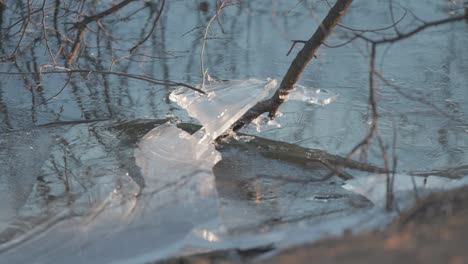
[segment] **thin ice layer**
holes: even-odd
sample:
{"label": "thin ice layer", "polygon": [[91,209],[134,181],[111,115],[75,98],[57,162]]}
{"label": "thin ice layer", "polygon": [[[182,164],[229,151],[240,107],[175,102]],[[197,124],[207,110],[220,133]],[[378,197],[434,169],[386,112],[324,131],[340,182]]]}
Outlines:
{"label": "thin ice layer", "polygon": [[[37,226],[26,234],[6,243],[0,245],[1,263],[144,263],[171,255],[180,250],[184,245],[185,237],[195,229],[203,230],[204,224],[218,218],[217,205],[217,195],[214,185],[214,177],[211,167],[220,159],[220,155],[211,144],[202,145],[198,144],[199,138],[180,130],[174,126],[166,124],[154,129],[142,138],[135,152],[135,162],[140,166],[146,185],[142,190],[127,174],[116,176],[114,170],[95,178],[95,184],[77,201],[61,210],[57,215],[46,222]],[[92,154],[90,150],[80,155],[93,155],[94,159],[82,158],[82,166],[91,165],[102,153],[103,157],[113,156],[96,148]],[[86,199],[94,194],[100,197],[88,210],[84,208]],[[91,172],[95,173],[100,169],[93,165]],[[106,166],[118,165],[109,160]],[[75,168],[70,166],[70,174],[75,173]],[[101,134],[103,141],[107,141],[105,134]],[[116,145],[114,141],[109,141],[112,146]]]}
{"label": "thin ice layer", "polygon": [[[140,168],[145,181],[145,192],[151,192],[177,183],[181,181],[192,181],[193,179],[200,180],[198,187],[204,189],[209,192],[213,190],[214,178],[212,174],[212,168],[221,158],[220,153],[216,150],[212,144],[198,144],[199,138],[195,135],[191,135],[173,125],[166,124],[158,127],[152,130],[143,137],[135,151],[135,159],[136,163]],[[190,191],[185,188],[181,188],[180,190]]]}
{"label": "thin ice layer", "polygon": [[170,99],[178,104],[181,108],[186,109],[190,116],[199,120],[203,127],[207,136],[212,140],[216,138],[224,132],[248,110],[258,102],[267,97],[277,84],[276,80],[266,80],[251,79],[247,80],[219,81],[208,84],[205,95],[188,90],[184,88],[171,93]]}

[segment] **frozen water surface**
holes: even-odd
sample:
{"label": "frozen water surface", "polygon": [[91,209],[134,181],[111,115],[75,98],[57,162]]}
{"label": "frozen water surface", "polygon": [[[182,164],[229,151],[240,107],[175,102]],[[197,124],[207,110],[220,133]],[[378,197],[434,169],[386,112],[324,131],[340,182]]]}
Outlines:
{"label": "frozen water surface", "polygon": [[[82,263],[83,259],[93,263],[106,263],[150,261],[175,252],[183,245],[184,238],[195,228],[211,221],[217,217],[217,196],[214,186],[212,167],[221,157],[212,145],[198,146],[198,139],[171,125],[161,125],[142,138],[136,151],[134,161],[141,169],[141,175],[131,175],[136,178],[141,177],[139,185],[122,166],[121,158],[130,159],[129,148],[119,150],[119,142],[111,132],[100,129],[100,143],[91,149],[87,148],[90,141],[84,144],[69,144],[70,160],[76,159],[80,166],[74,166],[71,160],[68,165],[67,172],[73,179],[68,190],[58,183],[60,174],[47,174],[49,163],[60,163],[60,159],[50,158],[42,168],[45,186],[35,188],[26,207],[36,208],[34,212],[24,210],[29,214],[27,218],[21,214],[16,221],[12,223],[3,236],[10,235],[10,240],[0,245],[3,260],[12,263],[32,262],[37,263]],[[63,137],[71,141],[85,136],[88,127],[76,127]],[[15,226],[29,221],[33,226],[17,230]],[[195,152],[200,150],[206,148],[205,154],[198,159]],[[106,148],[118,146],[114,151],[107,152]],[[90,174],[95,176],[86,180],[84,174]],[[19,252],[28,252],[31,254],[19,254]],[[60,154],[52,151],[52,156]],[[65,164],[55,165],[62,168]]]}
{"label": "frozen water surface", "polygon": [[[309,2],[276,1],[273,6],[265,6],[264,1],[242,1],[242,5],[226,8],[219,18],[226,35],[213,25],[206,52],[206,66],[214,76],[232,81],[215,81],[207,85],[207,96],[181,90],[171,95],[182,107],[166,100],[172,91],[120,76],[74,75],[68,87],[56,95],[66,78],[61,75],[40,76],[36,79],[23,79],[21,75],[0,78],[0,263],[140,263],[165,257],[224,248],[249,247],[271,244],[276,248],[312,240],[350,228],[355,231],[386,225],[395,215],[382,210],[386,176],[349,170],[357,179],[345,182],[336,177],[318,181],[329,173],[329,168],[312,156],[295,154],[293,146],[277,140],[345,156],[369,130],[367,47],[358,41],[337,49],[322,47],[299,81],[308,89],[298,86],[281,109],[283,115],[276,120],[281,126],[270,126],[260,134],[274,141],[264,141],[252,136],[240,136],[238,141],[217,145],[215,150],[210,142],[250,106],[271,92],[275,85],[262,77],[281,78],[290,66],[291,56],[283,56],[291,46],[290,40],[307,38],[320,19],[311,19],[311,11],[319,17],[325,15],[329,8],[325,2],[310,7]],[[466,120],[467,104],[468,35],[464,23],[459,23],[430,29],[377,52],[378,70],[410,96],[403,96],[387,85],[378,82],[379,131],[386,144],[392,145],[394,131],[397,135],[398,172],[395,184],[399,206],[403,208],[416,196],[409,172],[439,170],[466,166],[468,151]],[[126,46],[136,42],[147,19],[143,16],[130,18],[126,26],[107,28],[126,45],[100,49],[99,58],[95,55],[104,42],[96,42],[95,34],[86,35],[87,46],[80,57],[80,66],[93,68],[99,62],[104,70],[109,68],[187,83],[199,83],[199,32],[196,27],[214,12],[214,4],[207,13],[198,12],[193,1],[166,1],[168,14],[162,17],[156,32],[156,45],[149,41],[129,57]],[[381,28],[392,24],[388,11],[388,1],[355,1],[342,23],[355,28]],[[14,72],[32,68],[31,61],[39,66],[52,63],[43,45],[33,44],[16,63],[0,63],[1,72]],[[408,3],[404,5],[425,21],[447,18],[453,2],[431,1]],[[467,178],[447,180],[431,176],[413,178],[419,194],[464,184]],[[198,120],[205,128],[193,136],[163,121],[153,121],[165,117],[167,113],[175,114],[182,120],[189,120],[186,113]],[[369,149],[369,161],[382,164],[377,143]],[[337,29],[329,40],[330,45],[343,43],[344,29]],[[404,20],[399,29],[403,32],[414,27],[414,20]],[[6,8],[4,21],[16,20],[17,14]],[[6,50],[16,47],[16,39],[2,43]],[[124,16],[133,10],[122,9],[120,14]],[[36,104],[53,97],[41,107]],[[69,120],[86,121],[69,125]],[[404,13],[398,8],[396,18]],[[466,170],[457,174],[466,177]],[[138,35],[129,41],[128,35]],[[309,87],[326,87],[319,90]]]}
{"label": "frozen water surface", "polygon": [[[227,128],[249,107],[269,94],[274,81],[248,80],[226,83],[204,96],[178,91],[171,97],[193,117],[199,118],[203,128],[191,134],[164,120],[116,124],[104,122],[93,125],[77,125],[55,138],[61,143],[49,151],[49,157],[37,170],[39,180],[21,210],[8,219],[1,238],[0,252],[2,259],[12,263],[83,263],[140,263],[176,255],[220,249],[254,247],[272,243],[278,248],[316,239],[324,235],[339,234],[346,229],[358,230],[380,227],[390,222],[396,214],[383,211],[385,175],[365,175],[345,183],[337,177],[327,178],[330,171],[327,165],[306,151],[292,159],[277,154],[291,155],[302,148],[290,144],[243,136],[231,142],[220,144],[216,149],[211,139],[225,132],[218,127]],[[458,186],[464,182],[430,177],[427,182],[420,178],[416,180],[416,187]],[[245,86],[263,95],[242,100],[245,90],[230,91],[232,87]],[[408,177],[398,175],[395,182],[396,192],[409,189]],[[225,100],[225,93],[239,100]],[[407,202],[399,208],[411,205]]]}

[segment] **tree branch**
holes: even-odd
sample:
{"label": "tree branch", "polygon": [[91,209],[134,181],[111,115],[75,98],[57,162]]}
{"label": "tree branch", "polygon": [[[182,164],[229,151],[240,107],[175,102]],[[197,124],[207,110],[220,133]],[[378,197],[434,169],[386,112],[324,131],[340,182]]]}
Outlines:
{"label": "tree branch", "polygon": [[272,120],[275,117],[280,105],[284,102],[310,61],[315,55],[316,51],[327,38],[351,4],[353,0],[338,0],[309,40],[305,42],[304,47],[299,52],[291,64],[279,87],[275,93],[271,98],[258,103],[239,119],[231,128],[236,131],[244,127],[265,112],[269,112],[269,116]]}
{"label": "tree branch", "polygon": [[379,40],[375,40],[362,36],[363,35],[357,36],[369,42],[377,44],[392,43],[408,38],[414,35],[419,32],[424,30],[430,27],[437,26],[449,23],[452,23],[457,21],[468,20],[468,12],[464,12],[466,13],[463,15],[448,18],[425,23],[422,25],[406,33],[400,33],[393,37],[389,38],[383,38]]}

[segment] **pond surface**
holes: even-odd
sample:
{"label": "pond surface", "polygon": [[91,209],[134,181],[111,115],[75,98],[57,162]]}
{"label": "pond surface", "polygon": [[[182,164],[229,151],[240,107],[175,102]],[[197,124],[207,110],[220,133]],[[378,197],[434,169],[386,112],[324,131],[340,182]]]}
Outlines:
{"label": "pond surface", "polygon": [[[42,27],[30,24],[22,55],[14,63],[0,62],[0,234],[0,254],[7,260],[25,262],[54,260],[59,263],[68,258],[81,252],[84,259],[137,262],[153,260],[179,253],[197,252],[209,249],[261,245],[265,242],[285,245],[316,239],[325,234],[335,234],[362,221],[373,209],[372,204],[361,196],[342,188],[343,180],[333,177],[323,181],[310,181],[327,175],[330,171],[320,163],[310,161],[295,163],[290,159],[267,156],[260,149],[275,142],[256,144],[246,139],[216,146],[223,159],[214,168],[212,181],[190,187],[175,185],[154,196],[138,199],[146,182],[134,157],[137,142],[153,128],[167,121],[198,123],[168,97],[175,87],[158,86],[128,77],[93,73],[74,74],[68,80],[68,74],[14,75],[5,73],[51,71],[53,63],[43,41],[32,41]],[[468,164],[468,33],[466,23],[460,22],[427,29],[409,39],[377,49],[378,70],[401,89],[401,94],[385,83],[378,83],[379,131],[388,150],[394,145],[398,159],[398,173],[462,168]],[[103,20],[106,30],[101,32],[96,24],[89,24],[92,33],[85,35],[86,48],[82,49],[74,66],[83,69],[124,72],[195,85],[201,83],[200,56],[204,27],[216,10],[211,1],[206,12],[201,1],[168,1],[155,34],[130,56],[128,51],[144,34],[142,26],[150,22],[148,12],[137,3],[131,4],[112,17]],[[252,126],[244,132],[344,157],[365,137],[370,127],[371,115],[368,105],[369,46],[358,40],[339,48],[321,47],[298,83],[307,87],[324,89],[339,96],[334,102],[324,107],[295,101],[284,103],[277,121],[281,125],[268,127],[259,132]],[[227,7],[212,25],[204,53],[205,68],[214,79],[238,80],[275,78],[281,80],[300,45],[286,56],[293,39],[308,39],[328,9],[327,3],[311,1],[273,1],[267,5],[262,1],[244,1],[240,4]],[[355,1],[341,23],[350,27],[365,29],[381,28],[392,24],[387,1]],[[459,14],[459,3],[434,1],[403,4],[421,19],[429,21]],[[151,204],[148,214],[131,226],[125,212],[144,208],[141,203]],[[12,3],[2,14],[4,25],[16,21],[22,9]],[[351,32],[338,27],[327,43],[333,45],[344,43]],[[368,149],[367,160],[382,168],[382,157],[377,143]],[[17,43],[17,36],[2,41],[2,56],[12,51]],[[399,26],[399,30],[405,32],[415,27],[417,21],[408,14]],[[123,251],[110,258],[101,252],[110,252],[130,244],[139,251]],[[112,233],[114,222],[106,222],[114,216],[129,227]],[[380,215],[373,223],[362,224],[363,228],[383,225],[389,216]],[[90,4],[82,8],[91,14],[109,7]],[[118,209],[99,214],[99,205],[111,206],[116,200]],[[376,39],[395,33],[391,30],[369,35]],[[116,243],[95,242],[103,234]],[[64,27],[75,18],[63,16],[60,20]],[[169,194],[182,191],[183,203]],[[394,15],[400,17],[405,13],[399,4]],[[113,190],[118,190],[110,205],[106,202]],[[48,235],[51,242],[43,244],[41,238]],[[65,65],[64,59],[58,56],[57,65]],[[56,41],[51,36],[50,41],[55,53]],[[158,214],[154,222],[143,220]],[[135,199],[141,202],[136,207],[130,202]],[[75,237],[62,246],[64,238]],[[350,169],[352,175],[363,174]],[[22,250],[31,254],[18,255]]]}

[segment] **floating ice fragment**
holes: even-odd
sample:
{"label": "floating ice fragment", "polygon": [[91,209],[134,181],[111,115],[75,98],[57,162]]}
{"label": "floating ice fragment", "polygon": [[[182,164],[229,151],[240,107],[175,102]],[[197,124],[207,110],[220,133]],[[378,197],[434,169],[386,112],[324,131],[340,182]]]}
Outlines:
{"label": "floating ice fragment", "polygon": [[253,79],[247,80],[219,81],[206,84],[206,95],[183,88],[177,90],[171,93],[169,98],[178,104],[181,108],[186,109],[190,116],[199,120],[207,136],[212,140],[216,138],[224,132],[248,110],[258,102],[268,97],[277,84],[276,80],[272,79],[263,80]]}
{"label": "floating ice fragment", "polygon": [[138,147],[135,151],[135,159],[136,163],[140,168],[141,172],[145,179],[146,191],[155,190],[171,184],[175,184],[179,181],[191,175],[195,179],[201,174],[206,175],[199,179],[207,178],[210,182],[204,182],[204,184],[214,184],[214,179],[211,172],[212,168],[221,158],[220,152],[216,151],[212,144],[199,144],[199,136],[191,135],[173,125],[166,124],[158,127],[152,130],[143,137]]}
{"label": "floating ice fragment", "polygon": [[[200,139],[209,141],[214,139],[223,133],[248,110],[258,102],[266,98],[272,94],[272,90],[277,86],[276,80],[272,79],[263,80],[253,79],[246,80],[218,81],[212,80],[206,84],[205,89],[206,94],[201,94],[185,88],[181,88],[171,93],[169,98],[187,111],[190,116],[199,120],[206,134]],[[283,100],[303,101],[312,104],[317,104],[323,106],[327,105],[336,100],[337,95],[320,89],[315,89],[296,84],[294,89],[287,95],[280,95]],[[254,121],[258,131],[266,125],[280,127],[278,123],[270,121],[270,118],[260,117]]]}

